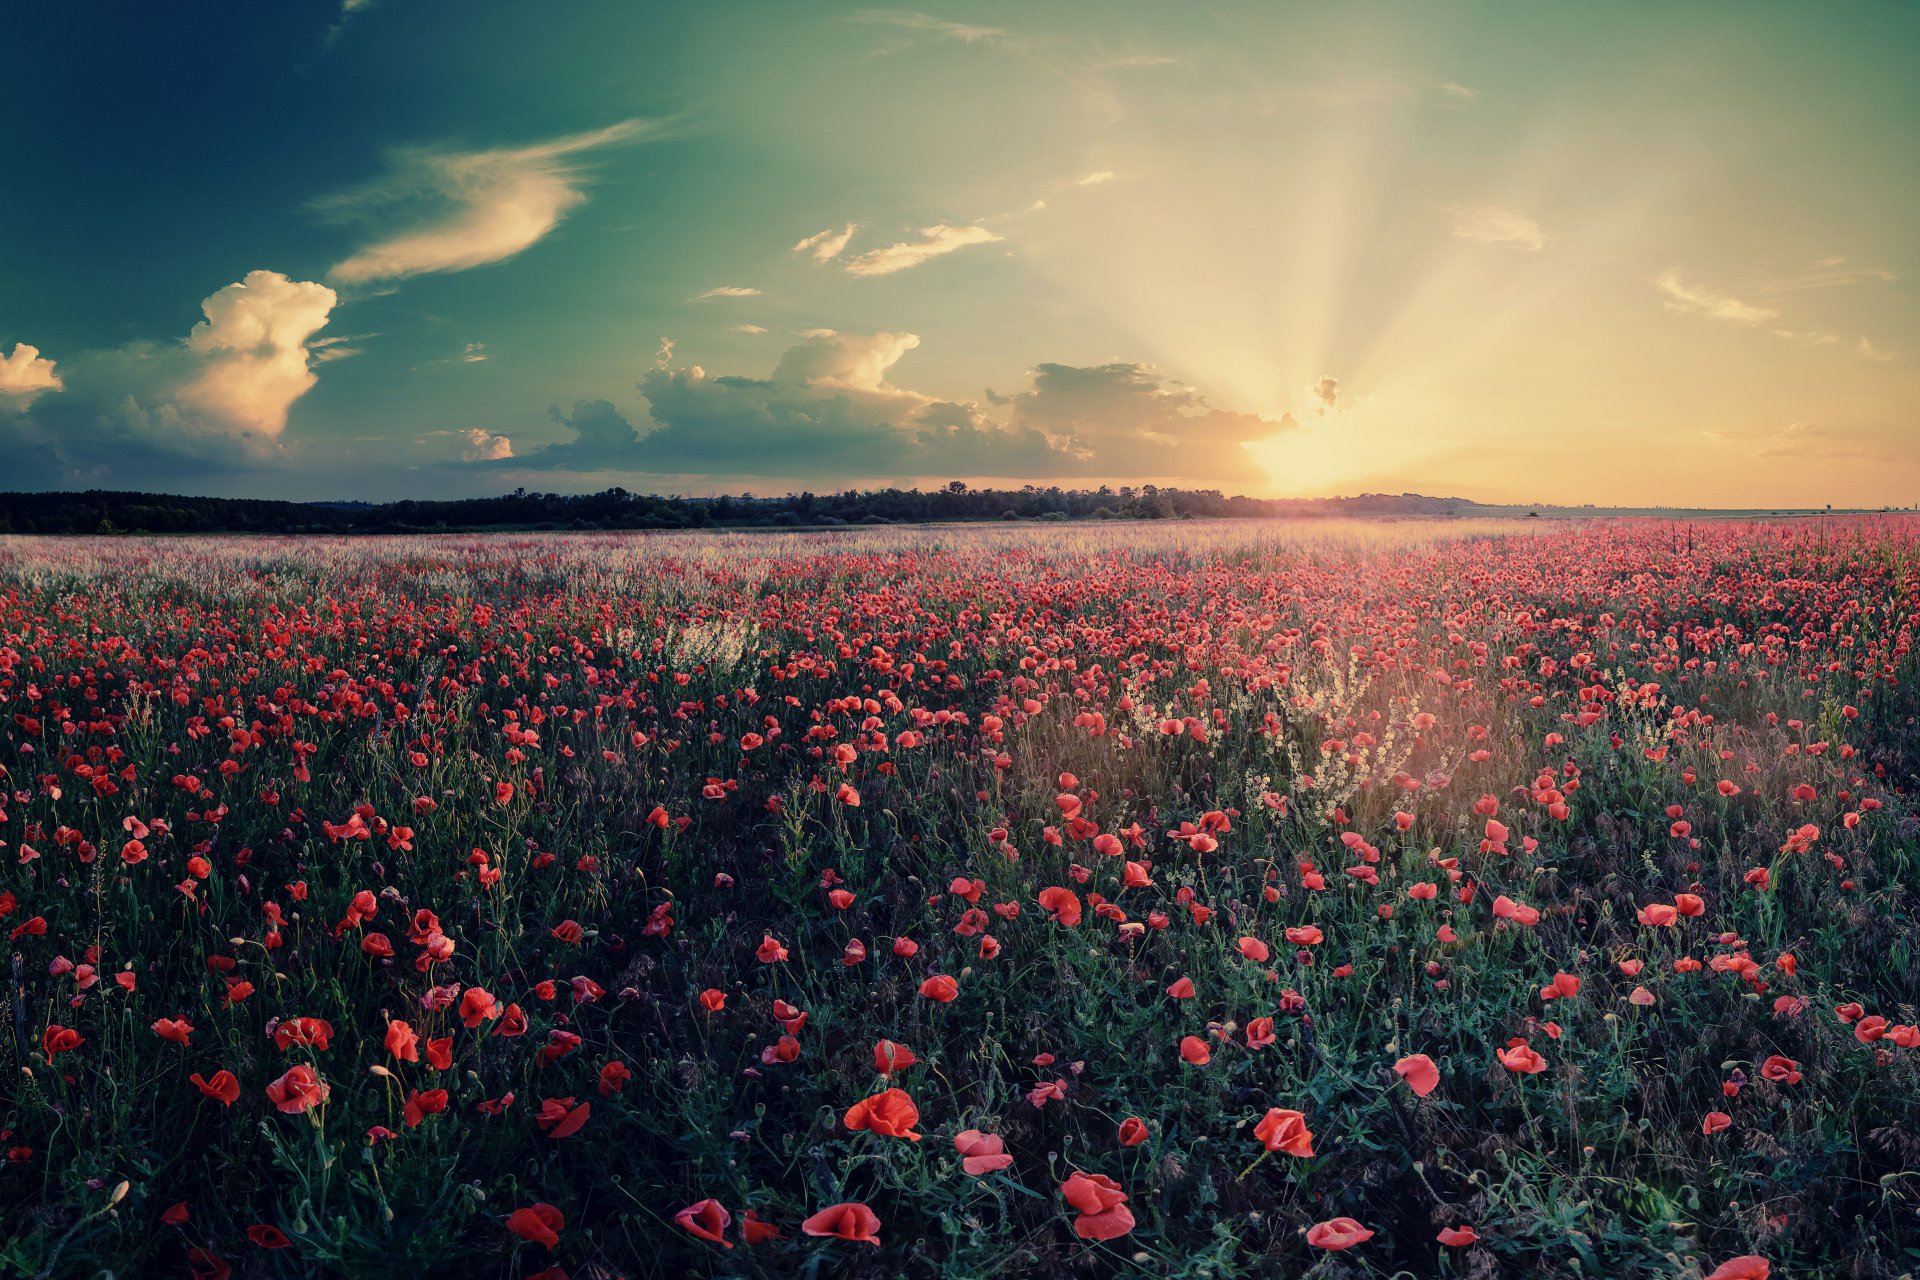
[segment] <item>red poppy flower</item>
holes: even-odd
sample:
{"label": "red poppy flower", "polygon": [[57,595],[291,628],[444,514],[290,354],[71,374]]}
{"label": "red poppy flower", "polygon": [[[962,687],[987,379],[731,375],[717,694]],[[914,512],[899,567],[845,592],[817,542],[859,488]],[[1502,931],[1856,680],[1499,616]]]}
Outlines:
{"label": "red poppy flower", "polygon": [[535,1118],[539,1128],[554,1140],[564,1139],[577,1133],[590,1117],[591,1111],[590,1102],[581,1102],[576,1107],[574,1098],[570,1096],[563,1098],[549,1098],[542,1101],[541,1107]]}
{"label": "red poppy flower", "polygon": [[293,1067],[266,1087],[266,1094],[279,1111],[285,1114],[301,1114],[328,1100],[330,1088],[309,1065],[301,1064]]}
{"label": "red poppy flower", "polygon": [[1771,1272],[1770,1262],[1766,1258],[1756,1255],[1744,1255],[1727,1260],[1702,1278],[1704,1280],[1769,1280]]}
{"label": "red poppy flower", "polygon": [[1137,1146],[1146,1142],[1150,1135],[1146,1122],[1138,1117],[1129,1117],[1121,1122],[1117,1130],[1117,1138],[1120,1144],[1125,1147]]}
{"label": "red poppy flower", "polygon": [[216,1072],[211,1079],[206,1079],[199,1073],[192,1074],[189,1078],[204,1096],[230,1106],[239,1098],[240,1086],[231,1072],[223,1069]]}
{"label": "red poppy flower", "polygon": [[917,1142],[923,1136],[912,1129],[919,1120],[918,1110],[910,1095],[898,1088],[891,1088],[855,1103],[844,1115],[843,1122],[849,1130],[868,1130],[883,1136],[905,1138]]}
{"label": "red poppy flower", "polygon": [[1062,1185],[1062,1195],[1078,1216],[1074,1223],[1075,1233],[1083,1238],[1100,1241],[1111,1240],[1129,1233],[1135,1225],[1135,1219],[1125,1203],[1129,1198],[1112,1179],[1102,1175],[1075,1171]]}
{"label": "red poppy flower", "polygon": [[522,1239],[549,1249],[557,1247],[559,1240],[558,1233],[565,1227],[565,1220],[561,1211],[551,1204],[539,1202],[530,1206],[514,1210],[508,1217],[505,1224],[508,1230]]}
{"label": "red poppy flower", "polygon": [[1306,1235],[1307,1243],[1311,1246],[1332,1251],[1345,1250],[1372,1238],[1375,1233],[1352,1218],[1341,1216],[1318,1223],[1309,1229]]}
{"label": "red poppy flower", "polygon": [[734,1247],[725,1238],[724,1233],[732,1221],[731,1214],[714,1199],[708,1198],[680,1210],[675,1216],[675,1221],[690,1233],[702,1239],[719,1244],[728,1249]]}
{"label": "red poppy flower", "polygon": [[986,1134],[974,1129],[968,1129],[955,1136],[955,1149],[962,1157],[963,1171],[970,1176],[977,1177],[1009,1167],[1013,1162],[1013,1157],[1005,1152],[1003,1139],[996,1135]]}
{"label": "red poppy flower", "polygon": [[940,1003],[950,1003],[958,997],[958,983],[950,976],[935,974],[923,981],[919,988],[919,995]]}
{"label": "red poppy flower", "polygon": [[802,1224],[803,1233],[811,1236],[867,1243],[876,1246],[880,1243],[877,1233],[882,1222],[866,1204],[856,1202],[844,1202],[828,1206],[807,1218]]}
{"label": "red poppy flower", "polygon": [[1468,1225],[1442,1229],[1436,1236],[1437,1241],[1444,1246],[1458,1248],[1467,1247],[1477,1242],[1479,1238],[1474,1227]]}
{"label": "red poppy flower", "polygon": [[1255,1127],[1254,1134],[1269,1152],[1279,1151],[1301,1158],[1312,1157],[1312,1134],[1306,1125],[1304,1113],[1272,1107]]}
{"label": "red poppy flower", "polygon": [[1422,1053],[1404,1056],[1394,1064],[1394,1071],[1404,1080],[1417,1096],[1426,1097],[1438,1086],[1440,1076],[1436,1065],[1428,1055]]}

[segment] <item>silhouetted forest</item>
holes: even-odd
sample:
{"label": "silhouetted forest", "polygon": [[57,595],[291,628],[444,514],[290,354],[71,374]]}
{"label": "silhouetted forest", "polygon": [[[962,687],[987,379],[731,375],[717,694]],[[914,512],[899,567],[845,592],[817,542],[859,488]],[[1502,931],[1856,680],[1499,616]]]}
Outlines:
{"label": "silhouetted forest", "polygon": [[1467,514],[1478,508],[1472,501],[1408,494],[1316,499],[1262,499],[1151,485],[1075,490],[1030,485],[1017,489],[974,489],[959,481],[930,491],[893,489],[763,497],[750,494],[691,497],[639,494],[620,488],[575,495],[516,490],[498,497],[379,503],[286,501],[185,496],[101,490],[0,494],[0,533],[77,534],[220,532],[289,533],[386,533],[502,529],[661,529],[864,525],[945,521],[1228,518]]}

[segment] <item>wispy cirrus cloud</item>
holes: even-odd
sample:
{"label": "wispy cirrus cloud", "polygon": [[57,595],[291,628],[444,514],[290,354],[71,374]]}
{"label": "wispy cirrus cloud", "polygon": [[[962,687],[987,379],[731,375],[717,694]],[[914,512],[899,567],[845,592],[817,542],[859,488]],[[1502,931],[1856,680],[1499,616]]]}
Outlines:
{"label": "wispy cirrus cloud", "polygon": [[981,225],[956,226],[937,224],[919,229],[919,239],[899,242],[860,254],[848,261],[844,270],[854,276],[875,276],[888,275],[917,266],[933,258],[946,255],[971,246],[1000,242],[1004,237]]}
{"label": "wispy cirrus cloud", "polygon": [[850,16],[854,21],[893,27],[901,30],[925,33],[941,39],[971,44],[989,42],[1006,38],[1011,34],[1007,29],[949,21],[917,11],[894,9],[867,9]]}
{"label": "wispy cirrus cloud", "polygon": [[693,296],[690,301],[745,298],[760,296],[762,291],[755,287],[727,285],[710,288]]}
{"label": "wispy cirrus cloud", "polygon": [[1692,314],[1751,327],[1779,318],[1780,312],[1776,309],[1747,302],[1709,288],[1686,283],[1673,271],[1666,271],[1655,279],[1655,286],[1664,297],[1666,310],[1679,314]]}
{"label": "wispy cirrus cloud", "polygon": [[849,222],[839,230],[828,228],[802,239],[791,248],[793,253],[810,253],[816,262],[824,263],[832,260],[845,250],[858,228],[856,223]]}
{"label": "wispy cirrus cloud", "polygon": [[1441,206],[1443,211],[1451,217],[1451,237],[1482,243],[1508,246],[1531,252],[1540,252],[1547,244],[1547,236],[1537,221],[1517,211],[1496,205],[1483,203],[1479,204]]}
{"label": "wispy cirrus cloud", "polygon": [[332,268],[330,278],[345,284],[364,284],[432,273],[461,271],[513,258],[552,232],[569,211],[584,201],[587,176],[580,158],[586,153],[661,133],[666,122],[631,119],[597,130],[555,138],[528,146],[458,152],[419,148],[394,152],[387,176],[315,205],[324,215],[372,219],[398,206],[415,212],[410,228],[374,241]]}

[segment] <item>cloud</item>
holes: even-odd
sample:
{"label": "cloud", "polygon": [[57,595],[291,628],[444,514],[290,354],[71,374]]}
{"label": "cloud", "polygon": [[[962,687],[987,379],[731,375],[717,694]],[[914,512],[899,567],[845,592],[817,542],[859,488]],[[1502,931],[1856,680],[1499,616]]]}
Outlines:
{"label": "cloud", "polygon": [[1337,403],[1339,391],[1339,381],[1330,375],[1323,375],[1312,388],[1312,393],[1320,403],[1316,412],[1323,414],[1333,409]]}
{"label": "cloud", "polygon": [[1452,217],[1451,235],[1455,238],[1491,244],[1508,245],[1531,252],[1537,252],[1544,248],[1547,238],[1537,222],[1524,214],[1490,204],[1443,206],[1443,211]]}
{"label": "cloud", "polygon": [[914,11],[887,9],[868,9],[852,15],[854,20],[932,34],[942,39],[971,44],[989,42],[1005,38],[1010,34],[1006,29],[952,22]]}
{"label": "cloud", "polygon": [[0,357],[0,402],[9,402],[17,407],[23,407],[42,393],[61,389],[63,384],[55,369],[55,361],[41,356],[39,348],[22,342],[16,342],[12,355]]}
{"label": "cloud", "polygon": [[1084,367],[1045,363],[1032,370],[1029,388],[1007,395],[986,394],[1004,421],[975,403],[941,399],[895,384],[892,371],[920,340],[906,332],[848,333],[819,329],[788,350],[767,378],[712,374],[701,368],[658,363],[638,383],[650,413],[638,424],[607,400],[585,400],[551,414],[570,438],[513,458],[514,468],[578,471],[626,471],[738,478],[745,475],[837,481],[966,476],[1019,478],[1126,477],[1244,478],[1250,468],[1243,443],[1265,438],[1294,424],[1216,408],[1192,389],[1162,378],[1148,366],[1126,363]]}
{"label": "cloud", "polygon": [[744,323],[731,326],[732,331],[747,334],[758,335],[768,333],[767,328],[757,325]]}
{"label": "cloud", "polygon": [[[204,317],[181,342],[136,341],[117,348],[87,351],[62,360],[54,386],[36,388],[33,396],[0,395],[0,455],[9,459],[8,483],[28,488],[114,481],[150,487],[170,477],[202,482],[209,474],[253,468],[264,458],[289,452],[281,440],[291,406],[316,384],[312,365],[328,351],[343,350],[313,337],[327,322],[337,299],[332,288],[269,271],[256,271],[208,296],[201,305]],[[42,371],[17,348],[0,370],[18,369],[43,382]]]}
{"label": "cloud", "polygon": [[457,434],[463,443],[461,458],[466,461],[498,461],[512,458],[514,454],[511,439],[505,435],[491,433],[479,428],[469,428]]}
{"label": "cloud", "polygon": [[463,363],[478,363],[487,361],[489,357],[485,344],[480,342],[471,342],[466,344],[459,359]]}
{"label": "cloud", "polygon": [[1802,271],[1761,283],[1756,290],[1763,294],[1776,294],[1842,287],[1865,282],[1894,282],[1898,277],[1892,272],[1884,269],[1851,266],[1845,257],[1831,256],[1815,261]]}
{"label": "cloud", "polygon": [[414,207],[418,216],[411,229],[374,242],[332,268],[329,277],[346,284],[363,284],[437,272],[459,271],[510,259],[551,233],[567,212],[585,200],[586,175],[577,157],[594,150],[639,139],[660,129],[659,122],[628,120],[599,130],[566,136],[525,147],[453,153],[418,148],[395,153],[388,177],[319,204],[321,211],[338,217],[401,205]]}
{"label": "cloud", "polygon": [[816,262],[825,263],[837,257],[845,248],[858,228],[856,223],[849,222],[839,231],[829,228],[801,240],[792,247],[794,253],[810,252]]}
{"label": "cloud", "polygon": [[1152,477],[1157,475],[1242,480],[1255,470],[1243,446],[1296,426],[1290,414],[1277,419],[1213,407],[1193,388],[1162,378],[1152,366],[1125,361],[1094,366],[1072,366],[1047,362],[1033,368],[1031,390],[988,399],[1010,407],[1009,428],[1035,430],[1080,460],[1083,475]]}
{"label": "cloud", "polygon": [[1756,326],[1778,318],[1780,313],[1775,309],[1751,304],[1712,290],[1683,283],[1674,272],[1669,271],[1656,278],[1655,285],[1666,298],[1665,309],[1678,314],[1695,314],[1748,326]]}
{"label": "cloud", "polygon": [[282,433],[290,406],[316,383],[310,364],[308,342],[326,323],[338,297],[330,287],[313,282],[298,282],[276,272],[260,270],[210,295],[201,306],[206,319],[194,327],[185,344],[203,362],[199,375],[180,389],[178,402],[230,427],[271,437]]}
{"label": "cloud", "polygon": [[1103,170],[1089,173],[1075,181],[1074,185],[1080,187],[1089,187],[1103,184],[1116,180],[1119,176],[1116,172]]}
{"label": "cloud", "polygon": [[921,228],[919,241],[904,241],[860,254],[846,264],[846,272],[858,276],[877,276],[891,274],[917,266],[932,258],[945,255],[970,246],[998,242],[1004,238],[984,227],[973,225],[959,227],[939,224]]}
{"label": "cloud", "polygon": [[1889,362],[1897,358],[1896,353],[1878,347],[1863,335],[1858,341],[1856,349],[1863,358],[1876,363]]}
{"label": "cloud", "polygon": [[761,292],[758,288],[741,286],[718,286],[694,295],[689,301],[741,298],[760,296]]}

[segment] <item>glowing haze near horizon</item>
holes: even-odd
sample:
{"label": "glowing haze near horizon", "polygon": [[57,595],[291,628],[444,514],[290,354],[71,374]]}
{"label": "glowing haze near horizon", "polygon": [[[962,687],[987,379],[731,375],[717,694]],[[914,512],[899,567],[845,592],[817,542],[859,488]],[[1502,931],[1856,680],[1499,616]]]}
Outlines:
{"label": "glowing haze near horizon", "polygon": [[463,496],[511,489],[771,492],[900,483],[1178,484],[1265,495],[1414,491],[1496,501],[1705,506],[1904,505],[1920,499],[1920,300],[1916,296],[1920,11],[1896,5],[956,4],[923,9],[760,3],[643,6],[317,1],[144,7],[84,2],[13,14],[0,56],[0,100],[13,124],[0,211],[0,489],[107,487],[300,498]]}

